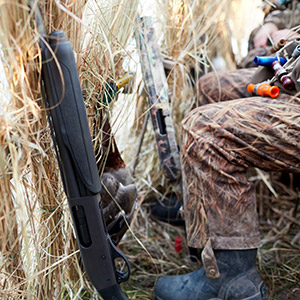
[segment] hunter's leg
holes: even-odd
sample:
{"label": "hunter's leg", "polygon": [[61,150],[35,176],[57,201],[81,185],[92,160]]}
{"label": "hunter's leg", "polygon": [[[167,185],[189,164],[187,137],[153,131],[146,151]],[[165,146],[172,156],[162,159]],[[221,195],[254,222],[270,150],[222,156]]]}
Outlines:
{"label": "hunter's leg", "polygon": [[188,238],[190,246],[197,247],[203,247],[209,238],[214,249],[235,249],[250,248],[258,246],[259,236],[257,229],[257,223],[255,197],[255,191],[252,183],[247,180],[246,174],[248,167],[255,167],[270,171],[300,172],[300,102],[287,96],[282,96],[281,100],[259,97],[247,98],[209,105],[197,108],[188,114],[183,122],[182,155],[183,174],[185,197],[186,220],[188,229]]}
{"label": "hunter's leg", "polygon": [[225,101],[242,98],[246,97],[251,95],[247,91],[247,86],[251,81],[252,77],[257,69],[255,68],[250,68],[246,69],[241,69],[232,71],[216,72],[211,72],[201,77],[198,82],[197,97],[197,103],[195,107],[202,106],[206,104]]}
{"label": "hunter's leg", "polygon": [[[162,300],[201,300],[205,300],[213,298],[232,300],[250,299],[261,300],[267,299],[263,289],[263,285],[255,266],[256,249],[260,244],[256,208],[255,190],[252,183],[247,180],[246,173],[249,167],[256,167],[269,171],[282,171],[300,173],[300,102],[282,94],[280,99],[272,99],[259,97],[247,98],[212,104],[197,108],[189,113],[183,121],[182,154],[184,197],[184,201],[188,243],[192,247],[204,248],[206,254],[202,256],[204,265],[208,267],[205,273],[203,268],[195,272],[186,275],[165,277],[159,280],[155,290],[157,299]],[[218,273],[213,260],[214,253],[220,273],[219,278],[212,279]],[[170,286],[167,293],[163,292],[166,286]]]}

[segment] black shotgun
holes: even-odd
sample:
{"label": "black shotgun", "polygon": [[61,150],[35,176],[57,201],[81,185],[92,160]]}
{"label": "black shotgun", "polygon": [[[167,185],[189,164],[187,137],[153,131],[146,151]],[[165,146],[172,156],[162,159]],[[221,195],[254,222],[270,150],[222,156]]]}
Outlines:
{"label": "black shotgun", "polygon": [[[46,107],[48,108],[48,118],[51,129],[65,191],[67,198],[84,267],[89,278],[104,300],[125,300],[129,299],[120,287],[120,283],[128,280],[130,273],[129,263],[124,255],[114,244],[111,240],[105,224],[101,205],[100,192],[102,188],[97,166],[84,103],[73,51],[71,44],[67,39],[63,31],[55,31],[46,37],[40,13],[37,11],[37,24],[41,35],[40,44],[42,55],[42,88]],[[115,264],[116,258],[120,258],[125,262],[126,268],[125,272],[118,270]]]}

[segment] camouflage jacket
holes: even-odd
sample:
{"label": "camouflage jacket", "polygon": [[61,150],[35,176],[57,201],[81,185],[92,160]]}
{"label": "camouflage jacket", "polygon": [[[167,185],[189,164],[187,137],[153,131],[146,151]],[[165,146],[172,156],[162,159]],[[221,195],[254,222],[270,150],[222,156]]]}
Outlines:
{"label": "camouflage jacket", "polygon": [[290,29],[300,24],[300,11],[299,7],[294,9],[278,9],[273,11],[266,15],[264,19],[264,23],[271,23],[275,24],[278,28],[279,29]]}
{"label": "camouflage jacket", "polygon": [[[284,29],[292,29],[296,26],[300,24],[300,8],[293,9],[285,8],[280,8],[272,11],[266,14],[264,20],[263,24],[269,23],[273,23],[277,26],[279,30]],[[257,32],[261,26],[258,26],[251,32],[248,43],[248,55],[238,64],[238,68],[243,68],[254,67],[253,61],[255,56],[268,56],[272,55],[271,50],[271,44],[265,48],[254,48],[254,44],[253,40]]]}

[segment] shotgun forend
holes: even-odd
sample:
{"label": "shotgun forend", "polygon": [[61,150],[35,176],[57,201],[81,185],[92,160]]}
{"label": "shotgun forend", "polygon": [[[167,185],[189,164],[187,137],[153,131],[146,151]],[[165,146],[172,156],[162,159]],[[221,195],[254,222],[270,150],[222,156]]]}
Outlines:
{"label": "shotgun forend", "polygon": [[[129,278],[130,271],[128,261],[121,251],[116,248],[107,232],[102,210],[100,192],[102,187],[100,181],[90,133],[78,74],[72,47],[62,31],[55,31],[49,35],[47,44],[42,41],[40,43],[42,50],[42,81],[46,104],[48,111],[49,122],[53,132],[53,139],[57,151],[61,174],[71,213],[80,252],[84,267],[89,278],[104,300],[129,300],[118,284]],[[116,257],[124,260],[127,267],[126,273],[116,269],[115,262]]]}
{"label": "shotgun forend", "polygon": [[[275,55],[275,57],[265,57],[255,56],[255,57],[253,62],[255,66],[260,66],[271,67],[273,62],[276,61],[278,61],[278,59]],[[283,65],[288,61],[283,57],[279,57],[280,64]]]}
{"label": "shotgun forend", "polygon": [[276,86],[272,86],[268,84],[264,83],[260,83],[258,84],[249,84],[247,87],[248,92],[252,93],[256,95],[263,96],[268,96],[272,98],[276,98],[279,95],[280,91],[278,87]]}

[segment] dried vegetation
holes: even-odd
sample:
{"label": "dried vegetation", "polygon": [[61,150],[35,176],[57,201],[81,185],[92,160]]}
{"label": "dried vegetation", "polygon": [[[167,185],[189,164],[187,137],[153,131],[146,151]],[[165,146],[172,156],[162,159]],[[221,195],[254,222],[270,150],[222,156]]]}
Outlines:
{"label": "dried vegetation", "polygon": [[[28,1],[22,0],[0,1],[0,56],[4,69],[0,70],[7,80],[0,79],[0,292],[0,299],[97,299],[96,294],[81,270],[78,252],[71,225],[70,218],[47,123],[46,112],[41,101],[40,86],[40,53],[33,11],[28,8]],[[127,71],[137,71],[138,62],[132,44],[138,5],[138,0],[90,1],[47,0],[39,2],[47,31],[64,30],[73,45],[89,118],[96,153],[101,152],[102,127],[105,119],[109,118],[119,147],[128,166],[132,170],[147,108],[147,99],[140,94],[141,79],[138,72],[131,94],[120,95],[118,102],[104,105],[101,100],[101,94],[107,81],[119,79]],[[166,36],[161,42],[161,52],[164,58],[172,62],[173,66],[168,75],[172,113],[177,135],[179,124],[184,115],[194,104],[195,99],[193,83],[201,73],[210,69],[210,61],[216,52],[226,58],[228,68],[235,68],[235,63],[229,39],[231,32],[227,20],[234,17],[231,12],[231,1],[161,0],[157,2],[159,17],[154,18]],[[147,209],[151,194],[161,192],[171,188],[160,169],[151,127],[148,123],[134,178],[139,193],[137,205],[131,226],[120,245],[131,263],[132,273],[131,279],[123,286],[132,299],[152,299],[152,288],[158,276],[183,273],[198,268],[200,263],[190,263],[185,242],[183,228],[155,222],[149,216]],[[296,208],[299,196],[297,177],[287,174],[288,181],[283,179],[281,174],[267,174],[253,172],[251,180],[256,184],[263,245],[259,253],[259,263],[260,269],[271,290],[271,299],[299,299],[300,257],[299,213]],[[174,241],[177,236],[183,237],[182,250],[177,253],[174,248]],[[190,76],[192,70],[194,78]]]}

